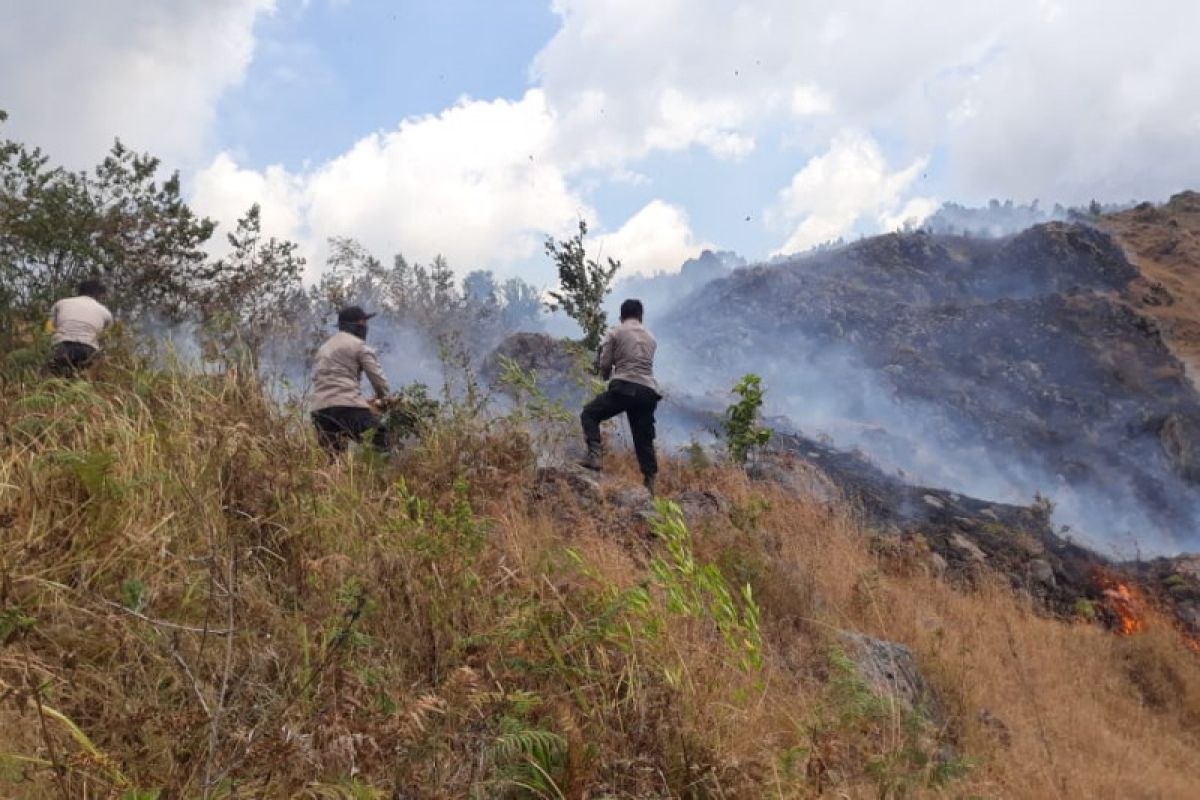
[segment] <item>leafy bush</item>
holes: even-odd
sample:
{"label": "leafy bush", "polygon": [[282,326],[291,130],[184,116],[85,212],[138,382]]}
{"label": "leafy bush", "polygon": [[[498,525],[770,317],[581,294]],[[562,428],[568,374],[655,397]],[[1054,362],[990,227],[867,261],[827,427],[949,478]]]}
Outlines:
{"label": "leafy bush", "polygon": [[766,446],[773,433],[772,429],[760,426],[760,415],[764,393],[760,377],[753,374],[746,374],[732,390],[740,398],[726,409],[723,425],[728,453],[733,462],[744,466],[753,450]]}
{"label": "leafy bush", "polygon": [[614,276],[621,266],[620,262],[609,257],[605,266],[595,260],[587,258],[583,241],[588,231],[586,222],[580,219],[577,235],[561,242],[548,237],[544,250],[555,262],[559,280],[559,290],[548,292],[553,301],[547,304],[551,310],[561,309],[579,324],[584,334],[583,345],[592,353],[600,348],[607,326],[607,316],[603,308],[604,299],[609,294]]}

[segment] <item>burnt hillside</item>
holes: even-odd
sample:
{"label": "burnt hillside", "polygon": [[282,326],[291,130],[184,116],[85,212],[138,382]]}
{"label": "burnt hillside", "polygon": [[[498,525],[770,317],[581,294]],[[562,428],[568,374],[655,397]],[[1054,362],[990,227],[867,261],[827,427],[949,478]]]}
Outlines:
{"label": "burnt hillside", "polygon": [[1079,224],[1049,223],[1000,240],[911,233],[875,237],[837,250],[742,270],[703,288],[659,326],[670,340],[712,376],[752,369],[762,372],[776,391],[777,408],[802,426],[825,427],[894,467],[965,490],[1014,500],[1040,490],[1060,503],[1064,518],[1095,543],[1159,550],[1194,549],[1199,464],[1200,398],[1154,321],[1132,308],[1121,296],[1140,276],[1117,242],[1100,230]]}

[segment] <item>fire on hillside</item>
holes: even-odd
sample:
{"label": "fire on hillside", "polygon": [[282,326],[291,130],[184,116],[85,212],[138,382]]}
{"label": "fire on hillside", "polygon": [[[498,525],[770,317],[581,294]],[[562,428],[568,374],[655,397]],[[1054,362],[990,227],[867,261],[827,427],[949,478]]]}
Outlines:
{"label": "fire on hillside", "polygon": [[1101,589],[1105,606],[1114,616],[1118,624],[1117,629],[1122,635],[1131,635],[1143,632],[1146,628],[1145,613],[1145,600],[1140,592],[1135,587],[1112,576],[1100,573],[1097,577],[1097,582]]}

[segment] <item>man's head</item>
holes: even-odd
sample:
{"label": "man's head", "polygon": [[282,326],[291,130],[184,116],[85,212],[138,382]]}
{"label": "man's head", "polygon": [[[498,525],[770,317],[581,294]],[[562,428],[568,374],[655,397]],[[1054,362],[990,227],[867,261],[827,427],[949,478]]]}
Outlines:
{"label": "man's head", "polygon": [[82,296],[86,296],[98,300],[105,296],[107,292],[106,288],[100,280],[96,279],[88,279],[80,282],[77,288],[77,293]]}
{"label": "man's head", "polygon": [[642,301],[633,298],[624,300],[620,308],[620,320],[623,322],[629,319],[635,319],[640,322],[643,320],[644,311]]}
{"label": "man's head", "polygon": [[375,313],[367,313],[359,306],[348,306],[341,309],[338,314],[338,329],[365,339],[368,327],[368,320],[375,316]]}

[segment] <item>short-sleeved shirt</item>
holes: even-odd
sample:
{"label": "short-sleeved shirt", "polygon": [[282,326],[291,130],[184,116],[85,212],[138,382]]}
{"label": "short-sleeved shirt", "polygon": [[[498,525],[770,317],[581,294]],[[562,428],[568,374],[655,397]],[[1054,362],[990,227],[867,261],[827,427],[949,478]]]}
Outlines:
{"label": "short-sleeved shirt", "polygon": [[325,342],[317,351],[313,380],[313,391],[309,408],[314,411],[334,407],[368,407],[368,402],[360,390],[361,377],[365,373],[377,396],[383,396],[389,393],[390,389],[375,350],[358,337],[344,331],[339,331]]}
{"label": "short-sleeved shirt", "polygon": [[52,344],[70,342],[82,344],[99,349],[99,338],[102,331],[113,323],[113,315],[105,306],[90,296],[77,296],[60,300],[52,307],[50,317],[54,327],[52,338]]}

